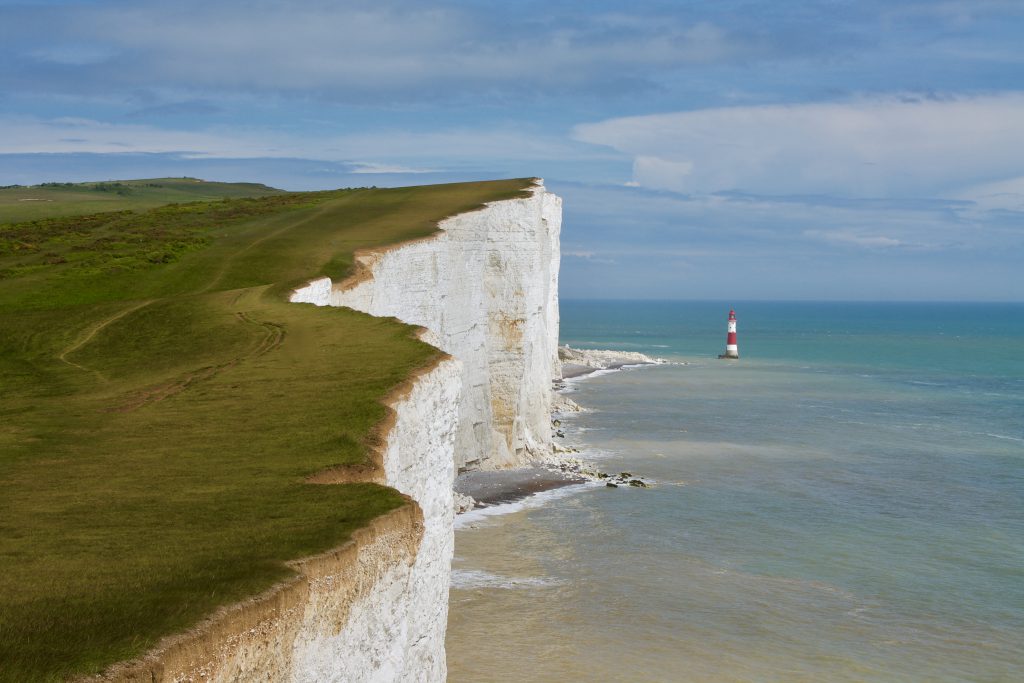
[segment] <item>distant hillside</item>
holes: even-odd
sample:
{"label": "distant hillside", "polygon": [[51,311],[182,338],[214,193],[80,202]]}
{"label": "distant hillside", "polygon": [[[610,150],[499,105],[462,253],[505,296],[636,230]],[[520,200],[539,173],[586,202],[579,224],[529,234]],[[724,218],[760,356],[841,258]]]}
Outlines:
{"label": "distant hillside", "polygon": [[56,217],[120,210],[142,210],[173,203],[213,200],[228,198],[252,198],[283,194],[284,191],[255,183],[226,183],[205,181],[193,178],[157,178],[153,179],[125,180],[79,183],[47,183],[31,186],[9,186],[0,188],[0,224]]}

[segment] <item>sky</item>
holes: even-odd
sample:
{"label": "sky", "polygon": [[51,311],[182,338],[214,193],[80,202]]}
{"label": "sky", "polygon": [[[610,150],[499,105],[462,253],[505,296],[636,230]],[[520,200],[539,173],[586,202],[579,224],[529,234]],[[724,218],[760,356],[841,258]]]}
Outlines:
{"label": "sky", "polygon": [[1024,300],[1024,0],[586,0],[317,2],[258,0],[148,2],[108,0],[0,1],[0,185],[186,175],[213,180],[262,182],[289,190],[420,184],[537,175],[565,199],[561,295],[566,298],[925,300]]}

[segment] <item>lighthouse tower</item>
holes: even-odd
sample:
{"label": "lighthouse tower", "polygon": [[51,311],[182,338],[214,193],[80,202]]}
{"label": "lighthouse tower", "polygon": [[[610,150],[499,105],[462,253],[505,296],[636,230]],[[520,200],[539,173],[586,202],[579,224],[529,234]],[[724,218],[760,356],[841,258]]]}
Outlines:
{"label": "lighthouse tower", "polygon": [[727,332],[727,342],[725,354],[720,355],[719,358],[732,359],[738,359],[737,332],[737,322],[734,310],[730,310],[729,314]]}

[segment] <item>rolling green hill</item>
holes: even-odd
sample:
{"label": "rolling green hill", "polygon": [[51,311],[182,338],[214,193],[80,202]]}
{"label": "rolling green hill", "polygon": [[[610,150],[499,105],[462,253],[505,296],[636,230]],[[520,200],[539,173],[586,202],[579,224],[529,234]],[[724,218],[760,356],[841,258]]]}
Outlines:
{"label": "rolling green hill", "polygon": [[32,186],[10,186],[0,188],[0,224],[54,217],[118,210],[140,210],[168,204],[229,198],[262,197],[283,194],[284,191],[253,183],[226,183],[205,181],[192,178],[158,178],[153,179],[76,183],[48,183]]}
{"label": "rolling green hill", "polygon": [[404,503],[397,491],[370,484],[322,486],[304,483],[307,476],[330,466],[365,463],[368,437],[386,412],[379,401],[412,372],[436,359],[437,350],[415,339],[407,325],[347,310],[286,303],[291,289],[316,276],[345,277],[357,248],[391,243],[430,234],[439,219],[494,200],[519,196],[530,181],[520,180],[375,190],[289,193],[63,217],[0,225],[0,676],[3,681],[59,680],[72,675],[98,672],[111,663],[142,654],[164,635],[186,629],[219,606],[262,591],[290,573],[283,562],[336,547],[372,518]]}

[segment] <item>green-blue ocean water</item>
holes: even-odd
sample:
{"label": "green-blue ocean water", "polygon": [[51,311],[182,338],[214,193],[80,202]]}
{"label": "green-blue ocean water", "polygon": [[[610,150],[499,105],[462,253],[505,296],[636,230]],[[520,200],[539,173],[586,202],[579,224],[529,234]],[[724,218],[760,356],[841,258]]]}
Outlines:
{"label": "green-blue ocean water", "polygon": [[452,680],[791,681],[1024,681],[1024,305],[736,302],[741,360],[722,361],[729,304],[714,302],[571,302],[562,302],[562,341],[576,347],[634,350],[664,357],[674,364],[626,370],[574,383],[572,397],[589,410],[567,419],[567,437],[606,471],[628,470],[657,481],[652,490],[585,488],[458,531],[448,647]]}

